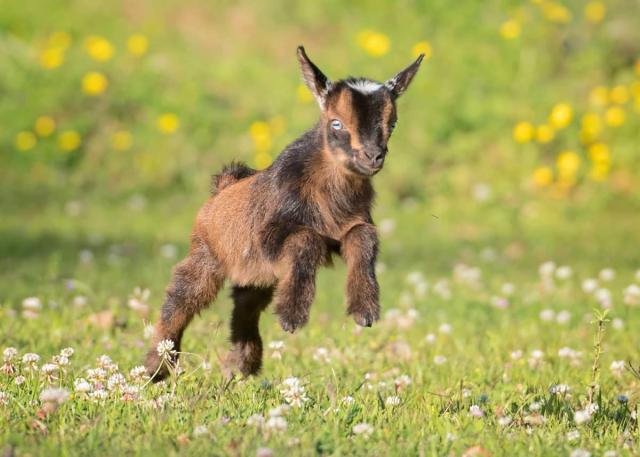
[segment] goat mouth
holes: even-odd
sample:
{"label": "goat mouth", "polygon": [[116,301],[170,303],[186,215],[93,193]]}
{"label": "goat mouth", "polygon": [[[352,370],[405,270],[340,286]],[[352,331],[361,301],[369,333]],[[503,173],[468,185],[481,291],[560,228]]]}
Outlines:
{"label": "goat mouth", "polygon": [[352,169],[356,174],[369,177],[373,176],[379,172],[382,168],[382,166],[371,166],[357,162],[353,162]]}

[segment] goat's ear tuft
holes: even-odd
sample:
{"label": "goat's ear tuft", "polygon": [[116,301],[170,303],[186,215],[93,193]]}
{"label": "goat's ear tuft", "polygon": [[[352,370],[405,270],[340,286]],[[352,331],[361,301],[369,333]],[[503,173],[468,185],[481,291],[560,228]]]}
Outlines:
{"label": "goat's ear tuft", "polygon": [[325,108],[326,97],[331,85],[330,81],[322,72],[308,57],[303,47],[299,46],[297,49],[297,56],[300,64],[302,75],[306,84],[319,103],[321,110]]}
{"label": "goat's ear tuft", "polygon": [[408,87],[417,72],[424,57],[424,54],[420,54],[418,58],[410,65],[385,82],[385,86],[391,91],[395,98],[396,98],[403,94]]}

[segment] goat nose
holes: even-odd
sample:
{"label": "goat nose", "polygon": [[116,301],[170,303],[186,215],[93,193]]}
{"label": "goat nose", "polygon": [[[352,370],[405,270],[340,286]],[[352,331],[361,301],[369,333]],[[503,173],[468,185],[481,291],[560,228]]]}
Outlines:
{"label": "goat nose", "polygon": [[384,156],[384,152],[382,149],[378,148],[367,148],[364,152],[366,157],[375,165],[379,165],[382,161]]}

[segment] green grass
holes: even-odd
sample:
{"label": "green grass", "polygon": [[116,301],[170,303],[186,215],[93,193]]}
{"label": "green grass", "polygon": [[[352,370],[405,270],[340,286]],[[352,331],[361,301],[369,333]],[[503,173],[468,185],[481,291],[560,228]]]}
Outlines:
{"label": "green grass", "polygon": [[[2,5],[0,25],[0,348],[15,347],[20,355],[0,371],[0,451],[10,455],[253,455],[265,447],[277,455],[570,455],[580,448],[600,457],[610,450],[627,457],[639,453],[637,417],[640,380],[629,368],[618,374],[610,368],[614,360],[640,366],[640,313],[624,288],[640,282],[639,227],[640,221],[640,125],[638,4],[629,0],[608,1],[602,23],[587,23],[581,1],[563,2],[573,16],[567,24],[550,22],[535,2],[337,2],[215,2],[175,1],[122,3],[74,1],[65,6],[45,0]],[[296,96],[300,82],[294,52],[299,43],[333,79],[356,73],[383,80],[410,62],[414,43],[429,40],[434,51],[399,104],[399,122],[385,169],[374,179],[378,197],[374,217],[382,231],[379,275],[384,318],[371,329],[358,329],[344,311],[344,264],[320,272],[310,323],[293,336],[281,331],[270,310],[261,321],[266,360],[258,378],[228,380],[224,375],[231,301],[227,291],[189,327],[184,341],[183,374],[162,385],[144,385],[134,401],[124,401],[116,388],[103,400],[85,399],[73,386],[105,353],[125,376],[141,362],[149,344],[144,326],[156,319],[172,266],[187,252],[189,230],[197,209],[207,196],[210,175],[232,158],[255,164],[259,154],[248,131],[256,120],[270,123],[270,158],[317,119],[317,107]],[[551,108],[560,101],[571,104],[574,119],[548,144],[516,144],[511,133],[516,122],[546,123]],[[580,142],[581,116],[596,112],[604,123],[597,140],[610,146],[612,164],[603,182],[590,179],[589,145]],[[246,424],[286,403],[282,383],[291,376],[301,379],[308,401],[284,413],[286,431]],[[624,124],[613,128],[603,120],[615,101],[599,107],[588,100],[594,86],[628,87]],[[76,350],[65,373],[49,385],[40,372],[30,373],[19,360],[28,352],[40,354],[40,367],[68,346]],[[613,297],[598,350],[594,346],[598,326],[592,322],[603,309],[595,294],[582,291],[582,281],[613,267],[615,278],[597,281]],[[69,32],[71,39],[61,67],[47,71],[37,62],[52,32]],[[33,131],[35,119],[45,114],[56,121],[55,131],[24,152],[15,143],[19,131]],[[368,28],[388,36],[391,48],[381,57],[370,56],[358,44],[358,34]],[[83,47],[88,35],[105,36],[116,51],[105,63],[90,59]],[[81,81],[87,71],[101,71],[110,83],[97,98],[81,92]],[[72,397],[47,415],[40,393],[49,386],[68,388]],[[562,150],[576,151],[581,163],[568,186],[555,159]],[[538,269],[549,260],[572,267],[569,279],[544,280]],[[140,32],[149,38],[149,52],[136,58],[125,51],[128,36]],[[71,153],[58,150],[58,135],[69,128],[79,132],[83,144]],[[136,286],[149,289],[148,312],[136,312],[127,303]],[[181,124],[174,134],[159,133],[155,119],[165,112],[175,113]],[[502,40],[499,26],[514,17],[522,29],[516,40]],[[535,168],[551,167],[553,182],[539,188],[531,183]],[[134,142],[125,150],[115,150],[111,139],[116,131],[128,131]],[[23,300],[37,296],[43,305],[34,320],[24,316]],[[591,402],[599,406],[588,422],[577,424],[574,416]],[[361,422],[371,425],[371,436],[353,433]],[[571,387],[567,394],[549,393],[559,383]],[[276,358],[270,341],[285,344]],[[481,418],[469,413],[473,404],[484,412]],[[386,404],[397,395],[399,405]]]}

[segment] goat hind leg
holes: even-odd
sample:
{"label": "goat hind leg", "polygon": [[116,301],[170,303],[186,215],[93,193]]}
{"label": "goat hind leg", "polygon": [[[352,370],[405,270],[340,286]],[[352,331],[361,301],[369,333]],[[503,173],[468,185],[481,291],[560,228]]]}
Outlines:
{"label": "goat hind leg", "polygon": [[[163,362],[157,350],[157,346],[160,341],[169,340],[173,342],[175,351],[179,352],[184,331],[195,315],[207,306],[214,300],[224,280],[216,260],[206,246],[202,245],[193,245],[189,256],[177,265],[174,271],[172,281],[166,291],[166,297],[162,308],[161,317],[155,328],[152,346],[148,352],[145,361],[145,366],[149,375],[153,377],[154,383],[163,379],[169,374],[167,363]],[[178,355],[174,354],[167,362],[173,364],[177,361]]]}

